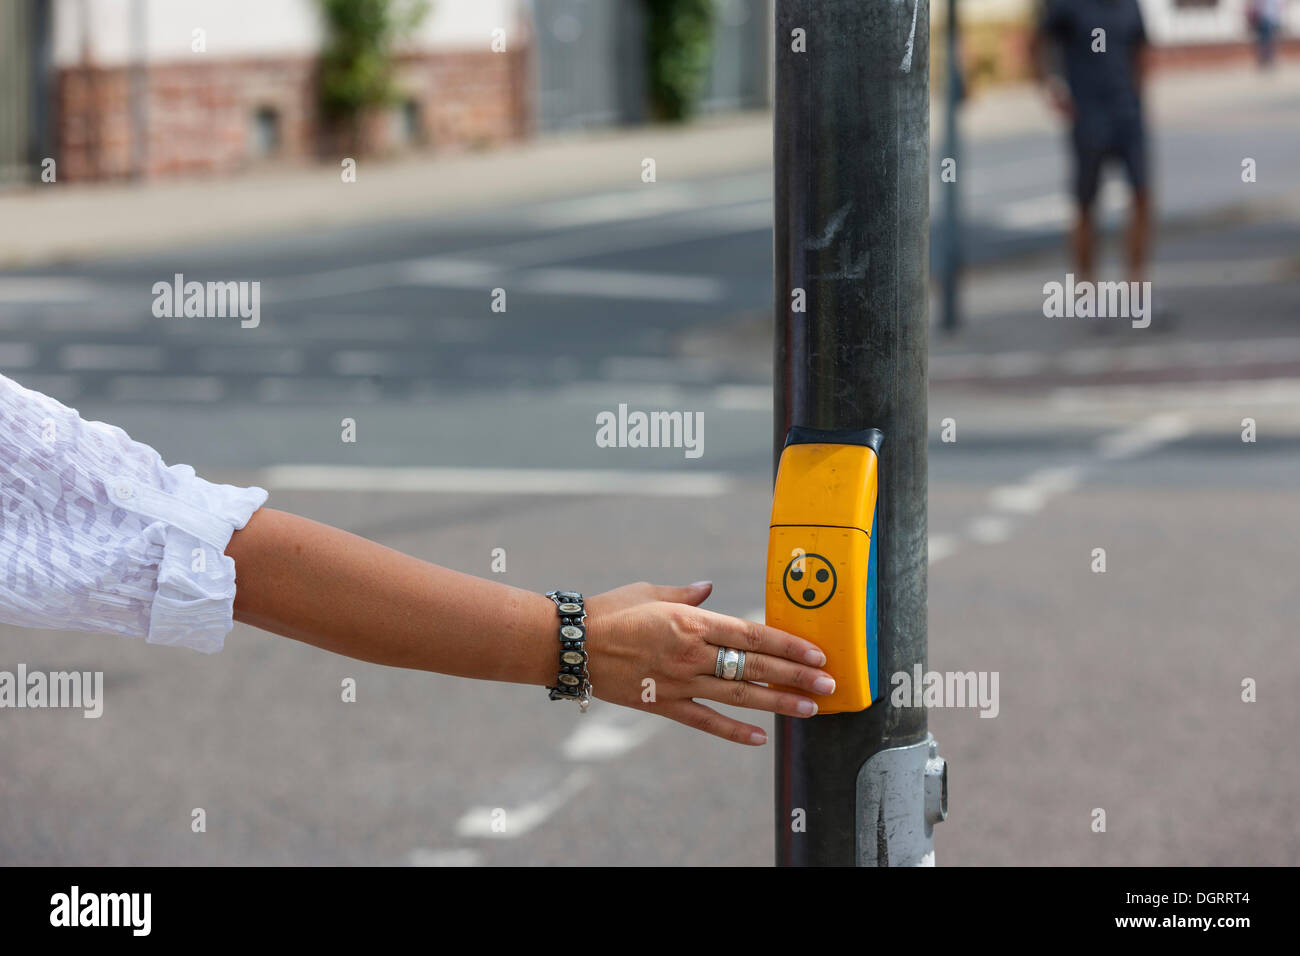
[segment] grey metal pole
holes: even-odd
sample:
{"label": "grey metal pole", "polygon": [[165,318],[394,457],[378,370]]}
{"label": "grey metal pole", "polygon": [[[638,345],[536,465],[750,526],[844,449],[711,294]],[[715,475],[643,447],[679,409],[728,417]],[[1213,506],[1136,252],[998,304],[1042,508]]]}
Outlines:
{"label": "grey metal pole", "polygon": [[776,856],[779,865],[902,865],[932,862],[929,818],[938,816],[923,803],[928,779],[938,801],[938,759],[928,736],[925,709],[891,705],[889,675],[926,663],[927,473],[926,459],[929,85],[928,0],[778,0],[776,10],[775,167],[775,449],[777,458],[792,424],[829,429],[882,429],[878,541],[879,670],[885,697],[863,712],[776,720]]}
{"label": "grey metal pole", "polygon": [[941,326],[946,333],[954,333],[960,325],[960,277],[962,265],[960,218],[960,145],[958,121],[958,109],[964,94],[959,58],[959,46],[960,26],[957,0],[947,0],[947,21],[945,29],[946,63],[947,70],[944,139],[944,157],[953,159],[958,174],[953,181],[939,184],[943,200],[942,284]]}

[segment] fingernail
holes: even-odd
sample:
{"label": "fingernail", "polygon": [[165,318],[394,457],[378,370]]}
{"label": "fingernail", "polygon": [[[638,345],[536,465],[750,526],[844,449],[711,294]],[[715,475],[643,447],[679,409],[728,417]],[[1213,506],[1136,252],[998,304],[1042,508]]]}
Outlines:
{"label": "fingernail", "polygon": [[711,586],[713,581],[706,580],[694,582],[689,587],[698,587]]}
{"label": "fingernail", "polygon": [[817,711],[817,705],[813,702],[809,700],[802,700],[797,704],[797,709],[800,715],[805,716],[813,716]]}
{"label": "fingernail", "polygon": [[760,745],[766,743],[767,737],[765,733],[756,731],[751,733],[750,740],[751,744]]}
{"label": "fingernail", "polygon": [[819,650],[808,650],[805,655],[805,659],[807,663],[813,666],[823,666],[826,662],[825,654]]}
{"label": "fingernail", "polygon": [[814,682],[813,687],[814,691],[820,694],[829,694],[834,692],[835,688],[835,682],[832,678],[825,676],[820,676]]}

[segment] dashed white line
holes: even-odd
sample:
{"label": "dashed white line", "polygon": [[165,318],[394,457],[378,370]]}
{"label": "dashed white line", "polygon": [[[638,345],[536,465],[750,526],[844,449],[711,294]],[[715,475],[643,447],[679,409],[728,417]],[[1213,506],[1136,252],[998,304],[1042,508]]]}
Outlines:
{"label": "dashed white line", "polygon": [[220,379],[204,376],[185,377],[120,375],[112,378],[107,385],[108,397],[118,401],[143,401],[147,402],[168,401],[212,403],[218,401],[225,396],[225,387]]}
{"label": "dashed white line", "polygon": [[[1187,419],[1180,414],[1157,414],[1127,428],[1098,438],[1095,456],[1072,464],[1037,469],[1018,483],[996,487],[989,493],[990,512],[976,516],[967,525],[965,537],[974,543],[988,545],[1003,543],[1011,538],[1015,531],[1014,517],[1029,516],[1042,510],[1050,499],[1078,488],[1088,473],[1102,463],[1122,460],[1146,453],[1191,433]],[[943,542],[940,547],[940,558],[953,553],[960,547],[956,538]],[[934,557],[935,545],[931,538],[931,563],[939,559]]]}
{"label": "dashed white line", "polygon": [[970,521],[967,531],[967,536],[978,544],[997,544],[1009,540],[1012,530],[1010,522],[1006,518],[996,515],[980,515]]}
{"label": "dashed white line", "polygon": [[929,536],[928,543],[928,563],[933,564],[955,553],[959,547],[959,540],[957,536],[944,534],[938,534]]}
{"label": "dashed white line", "polygon": [[736,483],[732,476],[718,472],[690,473],[600,470],[430,467],[379,467],[308,465],[293,465],[268,468],[259,475],[262,486],[290,490],[308,490],[527,495],[615,495],[700,498],[717,497],[730,492]]}
{"label": "dashed white line", "polygon": [[1104,436],[1098,441],[1098,452],[1102,460],[1111,461],[1133,457],[1185,436],[1191,429],[1186,418],[1179,414],[1169,413],[1154,416],[1120,432]]}
{"label": "dashed white line", "polygon": [[722,300],[727,292],[725,283],[711,276],[593,269],[561,268],[532,269],[513,275],[510,280],[510,288],[530,293],[569,296],[585,296],[609,299],[633,299],[701,303],[710,303]]}
{"label": "dashed white line", "polygon": [[538,826],[554,813],[568,804],[571,799],[592,782],[593,776],[587,769],[579,768],[568,775],[558,787],[537,799],[512,808],[480,806],[472,808],[462,816],[456,826],[457,835],[463,838],[510,839],[523,836]]}
{"label": "dashed white line", "polygon": [[163,349],[151,346],[112,345],[69,345],[60,350],[59,363],[62,368],[74,370],[147,371],[160,369],[163,365]]}
{"label": "dashed white line", "polygon": [[85,278],[49,276],[28,278],[24,277],[0,279],[0,303],[53,303],[82,301],[94,299],[100,288],[99,283]]}
{"label": "dashed white line", "polygon": [[28,368],[35,364],[37,356],[37,350],[30,343],[0,343],[0,367],[7,369],[13,369]]}
{"label": "dashed white line", "polygon": [[415,867],[474,867],[480,865],[482,854],[476,850],[465,848],[438,850],[419,848],[408,853],[408,865]]}
{"label": "dashed white line", "polygon": [[1021,514],[1031,514],[1041,510],[1049,498],[1072,491],[1080,482],[1083,472],[1079,466],[1061,466],[1036,470],[1018,484],[995,488],[990,497],[992,506],[997,510]]}
{"label": "dashed white line", "polygon": [[603,710],[580,721],[561,749],[566,759],[577,761],[591,761],[612,759],[635,748],[650,738],[664,723],[661,719],[634,711],[621,711]]}
{"label": "dashed white line", "polygon": [[1176,408],[1184,410],[1195,408],[1224,408],[1243,405],[1262,406],[1300,406],[1300,378],[1274,378],[1245,381],[1240,380],[1198,383],[1185,388],[1175,388],[1168,386],[1098,386],[1063,388],[1053,392],[1050,401],[1055,409],[1069,413],[1091,412],[1118,405],[1128,405],[1146,408]]}

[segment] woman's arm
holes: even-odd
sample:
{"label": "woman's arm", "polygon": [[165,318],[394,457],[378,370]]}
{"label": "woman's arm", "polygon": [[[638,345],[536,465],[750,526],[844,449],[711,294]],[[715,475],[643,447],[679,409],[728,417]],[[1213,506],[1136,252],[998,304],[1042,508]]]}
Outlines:
{"label": "woman's arm", "polygon": [[[235,561],[237,584],[234,608],[236,620],[347,656],[382,664],[474,678],[545,686],[555,683],[559,628],[554,604],[545,596],[439,567],[336,528],[263,507],[231,538],[226,554]],[[677,589],[634,584],[587,599],[589,668],[594,696],[668,717],[740,743],[761,744],[766,740],[760,728],[724,717],[693,699],[698,697],[801,717],[816,712],[811,694],[829,694],[834,685],[821,669],[826,657],[811,643],[765,626],[698,609],[712,588],[706,583]],[[723,681],[712,675],[718,645],[747,650],[746,681]],[[802,688],[808,695],[756,686],[749,679]],[[654,679],[655,701],[643,701],[644,679]]]}

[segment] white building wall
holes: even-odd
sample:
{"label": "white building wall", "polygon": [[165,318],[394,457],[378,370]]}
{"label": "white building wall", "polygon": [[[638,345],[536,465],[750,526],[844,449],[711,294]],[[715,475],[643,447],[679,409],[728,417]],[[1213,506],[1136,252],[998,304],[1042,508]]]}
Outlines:
{"label": "white building wall", "polygon": [[[1174,0],[1139,0],[1152,42],[1164,45],[1191,43],[1243,41],[1248,39],[1246,12],[1249,0],[1220,0],[1210,8],[1178,8]],[[975,23],[981,20],[1009,20],[1032,17],[1038,6],[1037,0],[960,0],[962,20]],[[1292,35],[1300,35],[1300,0],[1285,0],[1287,5],[1286,32]],[[946,18],[946,0],[930,0],[932,20],[940,23]]]}
{"label": "white building wall", "polygon": [[1177,8],[1173,0],[1142,0],[1143,11],[1149,35],[1154,43],[1165,45],[1189,43],[1218,42],[1247,39],[1245,13],[1248,0],[1219,0],[1213,7],[1197,8]]}
{"label": "white building wall", "polygon": [[[204,29],[207,55],[223,59],[268,56],[308,56],[319,50],[322,33],[316,0],[53,0],[53,42],[55,66],[69,66],[81,62],[83,47],[97,66],[119,66],[134,60],[133,17],[137,9],[143,9],[145,56],[151,62],[190,59],[194,29]],[[434,0],[432,11],[410,42],[420,49],[488,48],[493,28],[506,28],[508,43],[527,0]]]}

